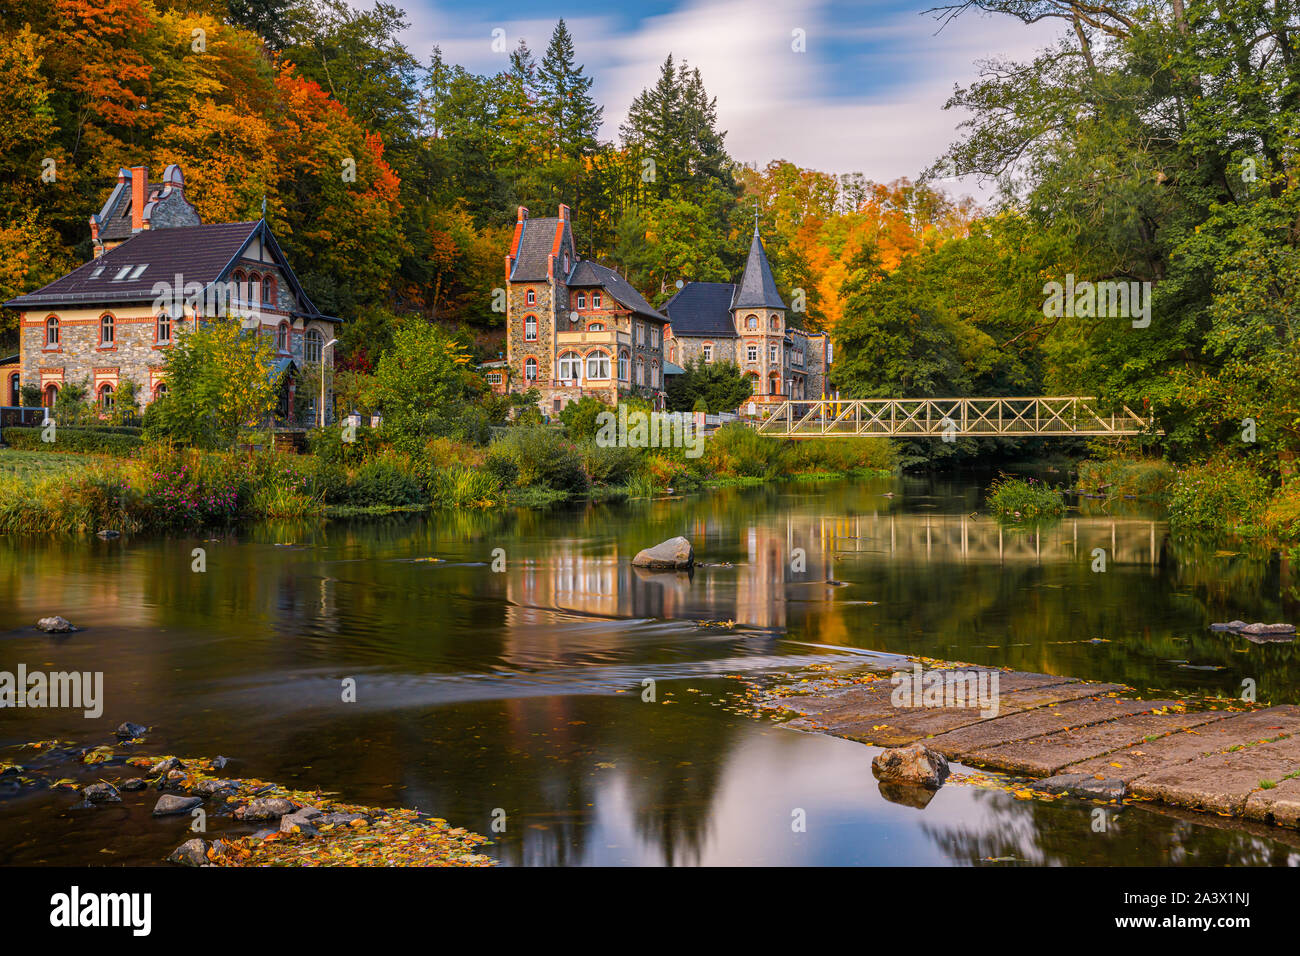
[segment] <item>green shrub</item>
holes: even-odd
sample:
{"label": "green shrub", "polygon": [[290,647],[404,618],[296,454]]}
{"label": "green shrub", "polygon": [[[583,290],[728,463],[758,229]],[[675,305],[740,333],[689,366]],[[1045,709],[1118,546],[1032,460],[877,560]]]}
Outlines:
{"label": "green shrub", "polygon": [[995,515],[1005,518],[1024,519],[1032,520],[1059,516],[1065,512],[1065,503],[1060,491],[1032,478],[1024,479],[1001,475],[990,487],[986,497],[986,502]]}
{"label": "green shrub", "polygon": [[355,505],[372,505],[402,506],[422,504],[428,500],[422,483],[415,467],[409,458],[392,452],[386,452],[361,464],[352,475],[348,489],[348,502]]}
{"label": "green shrub", "polygon": [[789,443],[763,436],[741,423],[730,423],[718,429],[706,443],[704,457],[705,467],[717,477],[749,477],[772,478],[789,471],[791,448]]}
{"label": "green shrub", "polygon": [[564,438],[553,429],[542,427],[511,427],[490,446],[486,462],[490,472],[500,481],[503,487],[509,486],[504,479],[513,475],[512,485],[520,488],[537,487],[563,493],[581,493],[587,490],[589,483],[582,456],[574,443]]}
{"label": "green shrub", "polygon": [[356,440],[347,443],[343,439],[345,432],[344,427],[336,424],[321,428],[312,429],[307,435],[308,451],[314,456],[323,460],[339,464],[354,465],[372,457],[378,452],[380,445],[379,431],[368,426],[358,426],[351,433]]}
{"label": "green shrub", "polygon": [[787,453],[793,473],[808,473],[821,472],[844,473],[861,470],[892,471],[894,463],[891,446],[886,439],[874,438],[845,437],[841,438],[820,438],[792,440]]}
{"label": "green shrub", "polygon": [[594,396],[588,395],[567,404],[560,413],[559,417],[568,436],[573,439],[589,439],[595,436],[600,426],[598,419],[601,414],[614,411],[612,407]]}
{"label": "green shrub", "polygon": [[1182,469],[1170,490],[1168,512],[1171,527],[1177,530],[1258,532],[1268,506],[1271,488],[1266,477],[1249,463],[1224,458]]}
{"label": "green shrub", "polygon": [[106,426],[84,427],[57,425],[54,434],[54,442],[42,442],[41,437],[43,429],[39,427],[10,427],[3,430],[4,441],[14,448],[33,451],[51,451],[109,455],[117,457],[130,457],[141,449],[143,442],[140,436],[129,431],[116,429],[109,430]]}
{"label": "green shrub", "polygon": [[1118,457],[1084,461],[1079,464],[1076,483],[1078,488],[1092,492],[1104,492],[1111,497],[1129,495],[1160,500],[1166,497],[1176,476],[1176,470],[1171,464],[1160,459],[1143,459]]}
{"label": "green shrub", "polygon": [[622,446],[603,446],[589,440],[581,443],[578,447],[586,473],[591,484],[600,485],[616,485],[624,483],[641,469],[643,461],[643,454],[641,450]]}
{"label": "green shrub", "polygon": [[186,529],[232,522],[242,513],[251,493],[249,474],[235,456],[208,455],[192,449],[182,449],[166,444],[149,447],[136,467],[137,486],[140,494],[145,523],[151,527],[163,529]]}

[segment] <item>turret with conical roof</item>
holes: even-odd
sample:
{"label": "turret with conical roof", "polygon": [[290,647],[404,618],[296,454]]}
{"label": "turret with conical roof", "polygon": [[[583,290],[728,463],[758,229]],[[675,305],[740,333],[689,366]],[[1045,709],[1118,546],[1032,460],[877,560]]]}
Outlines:
{"label": "turret with conical roof", "polygon": [[756,224],[745,269],[732,301],[732,309],[755,308],[785,310],[786,306],[780,296],[768,262],[757,225]]}

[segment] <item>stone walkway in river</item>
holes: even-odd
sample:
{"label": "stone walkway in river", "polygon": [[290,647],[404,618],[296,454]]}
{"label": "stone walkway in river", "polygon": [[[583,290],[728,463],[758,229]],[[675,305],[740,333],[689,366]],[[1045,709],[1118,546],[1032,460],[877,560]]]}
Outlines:
{"label": "stone walkway in river", "polygon": [[[1300,826],[1300,706],[1283,705],[1242,712],[1214,711],[1183,713],[1184,701],[1126,699],[1127,687],[1033,673],[997,671],[999,686],[997,716],[982,717],[978,707],[895,707],[891,701],[895,686],[886,672],[867,683],[768,700],[763,706],[801,714],[787,725],[885,747],[901,746],[918,741],[960,763],[1031,777],[1082,774],[1124,782],[1129,796],[1290,827]],[[962,667],[932,669],[925,674],[957,677],[994,669]]]}

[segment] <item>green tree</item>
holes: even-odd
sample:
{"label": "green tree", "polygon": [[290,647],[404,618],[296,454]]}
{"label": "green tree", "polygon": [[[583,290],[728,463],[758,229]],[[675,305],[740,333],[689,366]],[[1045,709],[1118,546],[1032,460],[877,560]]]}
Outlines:
{"label": "green tree", "polygon": [[670,410],[683,412],[703,410],[713,414],[736,411],[752,394],[752,382],[735,363],[719,361],[708,363],[698,358],[684,365],[684,373],[667,377],[667,403]]}
{"label": "green tree", "polygon": [[421,453],[428,438],[463,433],[468,400],[473,393],[468,354],[456,340],[442,329],[416,319],[406,319],[394,329],[392,347],[380,357],[374,377],[374,398],[382,416],[384,436],[398,449],[413,454]]}

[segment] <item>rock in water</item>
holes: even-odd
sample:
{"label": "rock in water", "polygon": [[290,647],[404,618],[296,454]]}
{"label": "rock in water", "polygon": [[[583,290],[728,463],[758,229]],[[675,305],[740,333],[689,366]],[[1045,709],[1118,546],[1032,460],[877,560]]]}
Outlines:
{"label": "rock in water", "polygon": [[117,728],[115,732],[118,737],[125,740],[139,737],[147,733],[148,727],[143,725],[133,723],[128,721],[123,723]]}
{"label": "rock in water", "polygon": [[196,838],[185,842],[168,856],[168,862],[189,866],[202,866],[208,863],[206,843],[202,839]]}
{"label": "rock in water", "polygon": [[120,803],[121,799],[116,788],[107,783],[96,783],[84,787],[81,792],[82,798],[91,803],[109,803],[113,802]]}
{"label": "rock in water", "polygon": [[184,765],[178,758],[170,757],[155,764],[150,771],[150,776],[166,775],[173,771],[184,769]]}
{"label": "rock in water", "polygon": [[198,797],[183,797],[170,794],[164,794],[159,799],[152,812],[152,816],[172,815],[186,813],[201,804],[202,800]]}
{"label": "rock in water", "polygon": [[874,758],[872,766],[873,772],[878,779],[892,782],[909,783],[935,789],[939,788],[948,774],[948,763],[945,757],[919,743],[915,743],[910,746],[884,750]]}
{"label": "rock in water", "polygon": [[43,618],[37,621],[36,626],[39,629],[47,633],[71,633],[79,630],[66,619],[60,616],[53,616]]}
{"label": "rock in water", "polygon": [[633,566],[654,569],[687,570],[694,566],[694,556],[691,544],[685,537],[678,536],[653,547],[642,550],[633,559]]}
{"label": "rock in water", "polygon": [[97,536],[104,540],[114,540],[121,537],[120,532],[110,529],[98,531]]}
{"label": "rock in water", "polygon": [[259,798],[253,800],[249,803],[236,809],[234,813],[235,818],[242,821],[261,821],[274,819],[293,813],[297,810],[297,806],[287,799],[281,798]]}

